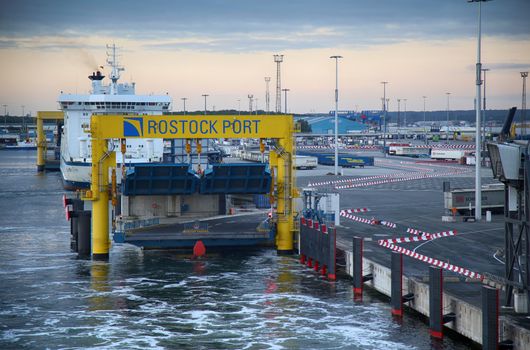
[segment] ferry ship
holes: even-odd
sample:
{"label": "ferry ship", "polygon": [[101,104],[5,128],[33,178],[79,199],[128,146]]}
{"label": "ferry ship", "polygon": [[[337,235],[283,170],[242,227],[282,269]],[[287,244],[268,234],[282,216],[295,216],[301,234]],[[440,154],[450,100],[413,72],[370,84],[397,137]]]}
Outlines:
{"label": "ferry ship", "polygon": [[[92,114],[109,115],[161,115],[169,110],[172,101],[169,95],[137,95],[135,91],[136,83],[119,83],[120,73],[125,70],[118,62],[117,50],[116,45],[107,46],[107,58],[106,63],[110,70],[110,81],[107,85],[103,81],[105,77],[99,69],[88,76],[92,85],[92,89],[89,94],[77,94],[61,93],[58,98],[59,107],[64,113],[64,123],[61,140],[60,159],[60,168],[65,189],[72,190],[89,188],[91,173],[91,151],[90,136],[87,130],[90,123],[90,118]],[[117,164],[135,165],[145,163],[155,163],[163,161],[164,144],[162,139],[127,139],[127,152],[124,160],[120,151],[116,153]]]}

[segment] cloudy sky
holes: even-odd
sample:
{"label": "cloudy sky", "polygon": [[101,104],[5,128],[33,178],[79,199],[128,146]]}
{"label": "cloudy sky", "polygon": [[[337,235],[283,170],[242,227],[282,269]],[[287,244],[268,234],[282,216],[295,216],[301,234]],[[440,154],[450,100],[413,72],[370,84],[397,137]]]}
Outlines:
{"label": "cloudy sky", "polygon": [[[427,96],[427,110],[442,110],[446,108],[446,92],[450,92],[450,109],[472,109],[475,90],[474,65],[476,61],[476,45],[478,4],[460,0],[381,0],[377,1],[361,0],[322,1],[318,0],[260,1],[255,0],[137,1],[55,1],[0,0],[0,104],[7,104],[10,114],[21,114],[21,104],[29,111],[55,109],[58,92],[86,93],[90,86],[86,76],[105,61],[105,45],[113,43],[122,48],[121,62],[126,68],[121,81],[136,81],[138,93],[168,93],[173,99],[173,110],[182,110],[181,97],[188,97],[187,110],[203,109],[203,94],[209,94],[208,109],[238,108],[238,98],[243,109],[248,109],[247,94],[255,94],[260,109],[265,109],[265,76],[271,76],[271,110],[274,106],[275,66],[273,54],[283,54],[282,87],[289,88],[288,109],[293,112],[327,111],[334,108],[335,64],[328,56],[343,55],[339,69],[340,109],[377,109],[381,107],[382,81],[389,81],[387,89],[391,110],[397,110],[397,99],[407,99],[407,110],[423,110],[423,95]],[[506,109],[515,105],[520,106],[522,81],[519,71],[530,70],[530,0],[495,0],[482,4],[483,44],[482,59],[484,67],[492,69],[487,74],[487,97],[489,108]]]}

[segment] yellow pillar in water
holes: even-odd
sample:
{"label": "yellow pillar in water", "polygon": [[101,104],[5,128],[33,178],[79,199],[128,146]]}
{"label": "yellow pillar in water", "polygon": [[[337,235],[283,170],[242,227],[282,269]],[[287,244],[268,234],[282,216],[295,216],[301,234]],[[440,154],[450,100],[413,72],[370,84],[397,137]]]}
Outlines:
{"label": "yellow pillar in water", "polygon": [[103,260],[108,259],[110,246],[109,233],[109,169],[112,164],[115,164],[115,152],[108,153],[107,139],[96,139],[92,138],[92,163],[91,186],[92,197],[95,199],[92,202],[92,258],[95,260]]}
{"label": "yellow pillar in water", "polygon": [[293,163],[292,165],[293,156],[292,133],[290,129],[287,136],[279,140],[279,145],[285,153],[277,157],[277,192],[278,196],[277,201],[277,231],[276,242],[278,254],[292,254],[294,246],[293,237],[294,227],[292,201],[293,189]]}
{"label": "yellow pillar in water", "polygon": [[42,173],[45,169],[46,139],[44,134],[43,119],[38,111],[37,116],[37,121],[36,119],[37,125],[37,171]]}

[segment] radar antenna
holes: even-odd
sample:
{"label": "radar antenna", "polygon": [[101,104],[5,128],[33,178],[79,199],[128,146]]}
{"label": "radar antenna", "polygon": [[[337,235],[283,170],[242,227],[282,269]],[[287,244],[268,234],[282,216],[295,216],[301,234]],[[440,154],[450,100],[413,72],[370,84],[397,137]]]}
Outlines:
{"label": "radar antenna", "polygon": [[107,50],[106,55],[107,53],[106,65],[112,68],[110,76],[111,82],[111,94],[117,94],[117,82],[120,78],[120,72],[125,70],[121,65],[120,67],[118,60],[118,56],[116,52],[118,48],[117,48],[115,44],[110,45],[106,45]]}

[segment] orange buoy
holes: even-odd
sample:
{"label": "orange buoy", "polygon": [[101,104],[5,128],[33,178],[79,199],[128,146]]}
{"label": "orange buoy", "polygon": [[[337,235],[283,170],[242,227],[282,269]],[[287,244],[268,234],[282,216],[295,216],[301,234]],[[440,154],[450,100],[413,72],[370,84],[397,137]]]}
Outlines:
{"label": "orange buoy", "polygon": [[201,240],[198,240],[195,244],[193,250],[193,257],[196,258],[204,256],[206,252],[206,250],[205,246]]}

